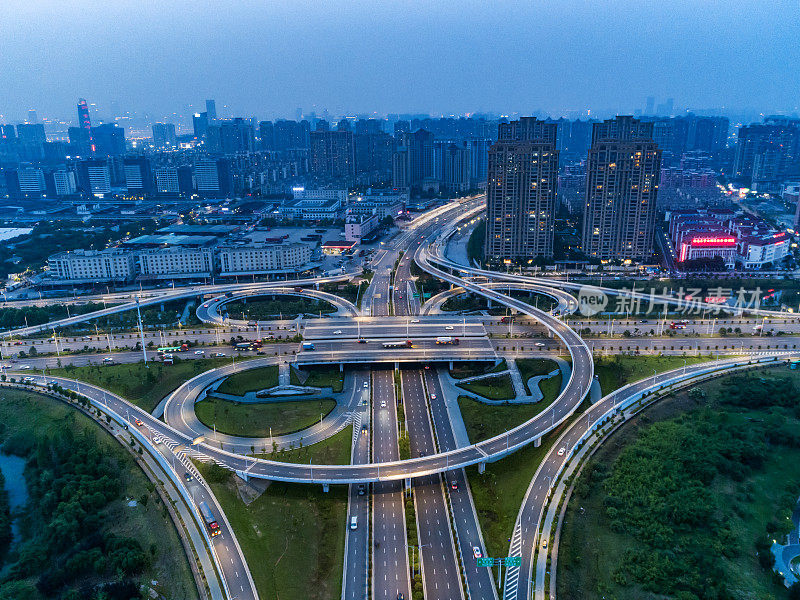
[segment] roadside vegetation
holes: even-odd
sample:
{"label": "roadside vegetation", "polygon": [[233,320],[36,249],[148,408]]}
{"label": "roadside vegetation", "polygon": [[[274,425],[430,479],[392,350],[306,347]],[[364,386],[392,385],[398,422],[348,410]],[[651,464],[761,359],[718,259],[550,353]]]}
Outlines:
{"label": "roadside vegetation", "polygon": [[509,374],[502,375],[466,383],[458,383],[457,386],[465,390],[481,396],[490,400],[510,400],[515,398],[515,394],[511,378]]}
{"label": "roadside vegetation", "polygon": [[235,373],[227,377],[222,381],[217,389],[219,393],[231,394],[241,396],[249,392],[258,391],[271,388],[278,385],[279,375],[279,368],[276,364],[267,366],[255,368]]}
{"label": "roadside vegetation", "polygon": [[319,367],[309,366],[299,372],[293,367],[291,367],[290,378],[290,384],[324,388],[330,387],[335,394],[343,391],[344,376],[344,372],[340,371],[338,367]]}
{"label": "roadside vegetation", "polygon": [[331,486],[330,492],[323,492],[321,486],[270,482],[264,492],[247,505],[241,499],[232,473],[214,465],[200,465],[236,534],[261,598],[328,600],[340,597],[343,567],[348,491],[347,486]]}
{"label": "roadside vegetation", "polygon": [[508,369],[504,358],[498,365],[493,365],[489,362],[470,362],[466,361],[454,363],[453,368],[449,372],[450,376],[455,379],[464,379],[470,377],[482,375],[490,373],[498,372]]}
{"label": "roadside vegetation", "polygon": [[144,584],[167,598],[197,598],[197,591],[179,538],[154,487],[135,463],[133,456],[85,416],[54,399],[27,391],[1,389],[3,401],[0,405],[2,452],[22,457],[26,462],[24,475],[28,496],[27,503],[15,512],[19,535],[5,556],[0,583],[0,598],[37,600],[50,598],[104,600],[126,600],[140,597],[140,585]]}
{"label": "roadside vegetation", "polygon": [[[539,386],[544,398],[537,403],[515,404],[510,403],[500,404],[487,404],[466,396],[459,396],[458,401],[469,439],[473,444],[499,435],[527,421],[546,410],[559,395],[562,377],[560,373],[552,378],[540,382]],[[539,374],[550,372],[558,367],[555,362],[545,359],[525,359],[530,362],[519,368],[524,378],[527,373]],[[517,359],[518,367],[521,360]]]}
{"label": "roadside vegetation", "polygon": [[482,219],[472,231],[468,240],[466,249],[468,258],[471,263],[475,261],[482,262],[484,257],[484,247],[486,232],[486,221]]}
{"label": "roadside vegetation", "polygon": [[261,450],[256,449],[256,457],[282,462],[312,464],[350,464],[351,460],[352,434],[352,426],[348,425],[341,431],[334,435],[312,444],[306,444],[299,441],[293,449],[278,450],[274,447],[270,448],[269,444]]}
{"label": "roadside vegetation", "polygon": [[300,314],[309,315],[330,314],[336,312],[336,308],[326,301],[309,298],[284,295],[265,296],[248,298],[247,303],[240,301],[232,302],[224,306],[224,310],[233,319],[253,320],[294,319]]}
{"label": "roadside vegetation", "polygon": [[47,370],[48,375],[70,378],[96,385],[119,395],[147,411],[152,412],[161,400],[189,379],[204,371],[230,364],[233,360],[229,358],[213,358],[182,360],[176,357],[172,365],[151,361],[145,366],[144,362],[124,364],[77,366],[70,365],[60,368]]}
{"label": "roadside vegetation", "polygon": [[318,422],[335,408],[336,402],[329,398],[324,398],[309,400],[270,401],[254,403],[229,401],[213,396],[209,396],[194,405],[196,416],[206,426],[224,434],[255,438],[289,434],[305,429]]}
{"label": "roadside vegetation", "polygon": [[772,571],[773,559],[770,549],[773,539],[782,540],[791,527],[790,516],[800,494],[800,470],[786,467],[800,462],[800,375],[781,367],[754,373],[734,375],[700,385],[661,402],[627,424],[600,448],[577,482],[565,520],[558,563],[558,598],[591,600],[612,597],[620,599],[783,599],[792,597]]}
{"label": "roadside vegetation", "polygon": [[595,357],[594,361],[595,369],[595,375],[598,377],[603,397],[629,383],[653,376],[655,372],[660,373],[679,368],[713,360],[724,358],[719,356],[674,356],[670,355],[656,356],[629,356],[616,355],[609,357]]}

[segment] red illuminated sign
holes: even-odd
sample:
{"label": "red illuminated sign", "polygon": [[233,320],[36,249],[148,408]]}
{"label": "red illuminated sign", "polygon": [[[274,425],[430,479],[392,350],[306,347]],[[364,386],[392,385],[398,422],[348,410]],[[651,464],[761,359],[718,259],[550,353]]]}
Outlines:
{"label": "red illuminated sign", "polygon": [[711,246],[734,246],[736,243],[736,238],[732,237],[696,237],[691,239],[691,245],[696,247]]}

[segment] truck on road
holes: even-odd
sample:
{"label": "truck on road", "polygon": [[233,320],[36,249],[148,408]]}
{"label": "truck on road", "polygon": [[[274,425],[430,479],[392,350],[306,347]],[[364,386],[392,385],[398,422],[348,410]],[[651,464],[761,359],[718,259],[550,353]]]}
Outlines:
{"label": "truck on road", "polygon": [[314,344],[309,342],[306,342],[302,343],[302,350],[307,351],[313,351],[315,348]]}
{"label": "truck on road", "polygon": [[436,338],[436,344],[453,345],[459,345],[459,338],[454,337],[450,336],[440,336]]}
{"label": "truck on road", "polygon": [[393,341],[385,342],[381,345],[385,348],[399,348],[397,349],[406,348],[413,348],[412,340],[405,340],[403,341]]}
{"label": "truck on road", "polygon": [[204,500],[199,505],[201,515],[206,524],[208,530],[211,537],[218,536],[221,532],[218,523],[208,505]]}

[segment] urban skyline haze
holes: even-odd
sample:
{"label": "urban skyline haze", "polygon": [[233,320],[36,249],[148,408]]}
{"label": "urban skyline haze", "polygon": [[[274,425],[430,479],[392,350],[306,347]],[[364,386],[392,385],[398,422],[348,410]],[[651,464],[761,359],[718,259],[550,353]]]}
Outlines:
{"label": "urban skyline haze", "polygon": [[234,114],[293,118],[297,109],[335,114],[372,114],[401,113],[460,114],[471,112],[578,114],[629,113],[644,106],[646,97],[675,98],[675,111],[715,109],[797,113],[800,95],[800,4],[795,0],[774,1],[769,7],[746,1],[665,2],[507,2],[484,3],[406,2],[317,2],[306,5],[285,1],[221,3],[207,1],[100,1],[6,0],[0,23],[5,33],[0,44],[0,113],[8,120],[25,120],[28,109],[36,109],[40,117],[74,119],[74,98],[85,97],[104,107],[116,102],[122,111],[146,112],[155,119],[190,110],[201,110],[203,98],[219,98]]}

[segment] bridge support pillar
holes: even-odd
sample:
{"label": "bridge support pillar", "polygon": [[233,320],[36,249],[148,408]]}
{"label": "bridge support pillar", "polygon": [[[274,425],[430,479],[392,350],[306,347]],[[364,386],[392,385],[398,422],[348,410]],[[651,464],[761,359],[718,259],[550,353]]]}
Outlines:
{"label": "bridge support pillar", "polygon": [[541,445],[541,437],[540,437],[535,440],[534,441],[533,446],[536,447],[540,447]]}
{"label": "bridge support pillar", "polygon": [[399,363],[397,360],[394,364],[394,369],[395,371],[399,371]]}
{"label": "bridge support pillar", "polygon": [[328,483],[324,483],[322,484],[323,492],[327,493],[328,491],[329,493],[329,485]]}
{"label": "bridge support pillar", "polygon": [[411,491],[411,478],[406,478],[404,479],[405,485],[405,490],[407,495],[410,495]]}
{"label": "bridge support pillar", "polygon": [[486,466],[486,462],[482,462],[478,463],[478,470],[479,474],[483,474],[485,471]]}
{"label": "bridge support pillar", "polygon": [[490,310],[493,306],[492,299],[488,298],[490,299],[487,299],[487,306]]}
{"label": "bridge support pillar", "polygon": [[340,362],[339,364],[339,368],[340,372],[343,372],[343,363]]}
{"label": "bridge support pillar", "polygon": [[452,360],[450,361],[449,362],[449,370],[452,371],[454,367],[454,364]]}
{"label": "bridge support pillar", "polygon": [[245,471],[236,471],[236,475],[242,479],[243,481],[248,482],[249,480],[249,474]]}

